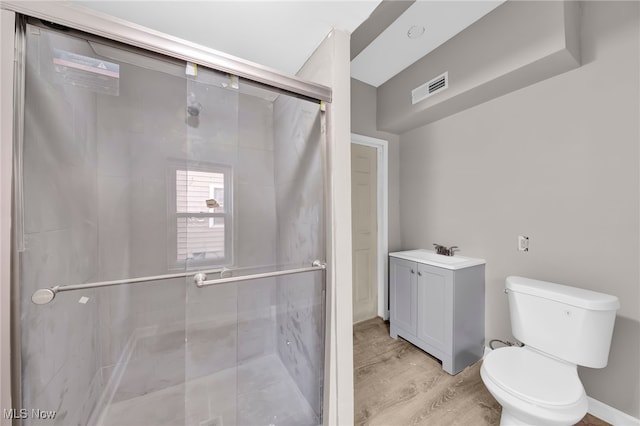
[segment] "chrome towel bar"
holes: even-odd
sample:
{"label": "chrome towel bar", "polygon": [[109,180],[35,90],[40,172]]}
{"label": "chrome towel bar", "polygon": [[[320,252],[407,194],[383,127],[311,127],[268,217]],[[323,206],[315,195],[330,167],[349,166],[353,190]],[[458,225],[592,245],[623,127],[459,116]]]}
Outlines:
{"label": "chrome towel bar", "polygon": [[[31,298],[32,302],[39,305],[47,304],[53,300],[57,293],[69,291],[106,287],[119,285],[139,283],[187,277],[193,275],[193,272],[184,272],[182,273],[170,274],[117,280],[79,284],[60,286],[56,286],[48,288],[39,289],[34,292]],[[200,273],[219,273],[223,272],[223,269],[217,269],[213,270],[203,271]]]}
{"label": "chrome towel bar", "polygon": [[41,305],[50,303],[58,293],[67,291],[82,290],[112,286],[157,281],[193,276],[195,282],[198,287],[202,287],[226,283],[299,273],[325,269],[326,264],[316,259],[310,267],[270,272],[217,279],[206,281],[206,275],[212,273],[218,273],[222,276],[226,273],[233,272],[233,270],[225,268],[197,272],[199,273],[188,272],[126,279],[79,284],[60,286],[38,289],[32,295],[31,299],[34,304]]}
{"label": "chrome towel bar", "polygon": [[308,272],[326,269],[326,264],[319,260],[315,260],[310,267],[307,267],[262,273],[224,278],[210,280],[206,280],[206,273],[199,273],[194,276],[195,285],[200,288],[220,284],[250,280],[273,277]]}

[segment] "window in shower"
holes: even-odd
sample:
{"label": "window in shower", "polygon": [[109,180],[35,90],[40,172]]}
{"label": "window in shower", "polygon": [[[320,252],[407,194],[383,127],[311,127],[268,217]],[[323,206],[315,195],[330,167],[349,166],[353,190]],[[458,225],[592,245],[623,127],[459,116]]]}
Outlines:
{"label": "window in shower", "polygon": [[214,266],[231,264],[231,229],[232,216],[231,205],[231,168],[223,166],[199,163],[170,166],[170,220],[174,242],[171,246],[169,256],[171,268]]}

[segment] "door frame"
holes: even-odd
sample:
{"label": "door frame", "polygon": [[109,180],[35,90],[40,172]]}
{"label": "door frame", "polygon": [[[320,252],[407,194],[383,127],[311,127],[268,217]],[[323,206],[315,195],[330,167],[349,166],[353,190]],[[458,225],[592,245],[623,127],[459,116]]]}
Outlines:
{"label": "door frame", "polygon": [[388,165],[389,161],[388,142],[389,141],[372,137],[351,133],[351,143],[372,147],[376,149],[377,153],[377,174],[376,178],[377,182],[377,288],[378,298],[377,315],[381,317],[385,320],[389,320],[389,315],[388,302],[389,298],[388,289],[388,187]]}

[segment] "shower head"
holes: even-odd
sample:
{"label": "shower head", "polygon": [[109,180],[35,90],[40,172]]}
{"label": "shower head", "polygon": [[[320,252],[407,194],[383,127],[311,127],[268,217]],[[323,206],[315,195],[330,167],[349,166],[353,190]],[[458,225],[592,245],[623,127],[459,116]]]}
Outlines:
{"label": "shower head", "polygon": [[202,106],[198,103],[190,105],[187,106],[187,112],[190,117],[198,117],[200,113],[201,107]]}
{"label": "shower head", "polygon": [[194,93],[190,93],[187,99],[187,103],[186,112],[187,112],[186,123],[189,126],[196,129],[199,125],[199,117],[202,107],[202,103],[198,102],[196,97]]}
{"label": "shower head", "polygon": [[194,106],[190,105],[188,106],[187,107],[187,114],[186,119],[185,121],[188,126],[194,128],[198,128],[199,126],[199,121],[200,107],[198,106]]}
{"label": "shower head", "polygon": [[196,95],[192,92],[188,94],[187,103],[187,112],[190,117],[198,117],[201,111],[202,105],[201,103],[197,101]]}

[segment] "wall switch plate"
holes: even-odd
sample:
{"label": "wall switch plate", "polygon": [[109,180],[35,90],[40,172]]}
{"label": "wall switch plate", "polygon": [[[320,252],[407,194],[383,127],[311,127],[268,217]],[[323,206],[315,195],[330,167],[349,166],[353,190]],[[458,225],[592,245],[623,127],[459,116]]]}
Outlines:
{"label": "wall switch plate", "polygon": [[518,236],[518,250],[521,251],[528,252],[529,250],[529,238],[525,236]]}

